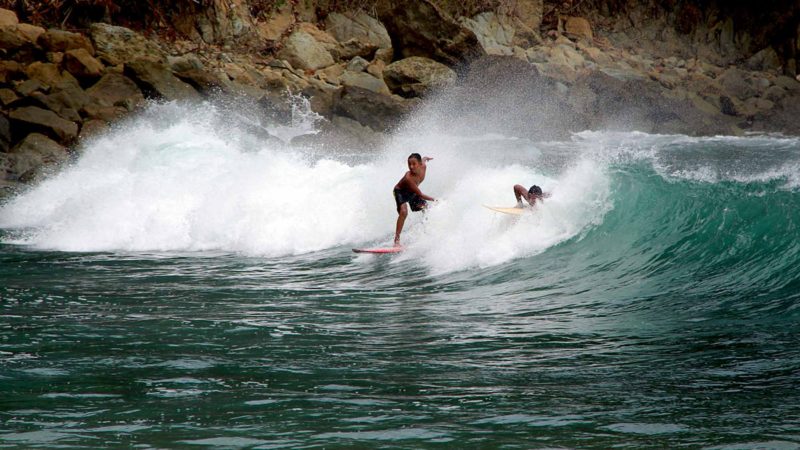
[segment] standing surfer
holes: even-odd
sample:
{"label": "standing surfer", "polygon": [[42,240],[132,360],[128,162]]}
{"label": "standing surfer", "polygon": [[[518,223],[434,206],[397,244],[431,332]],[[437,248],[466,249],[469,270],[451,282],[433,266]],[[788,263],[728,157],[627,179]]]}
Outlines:
{"label": "standing surfer", "polygon": [[412,153],[408,158],[408,170],[394,188],[393,193],[397,208],[398,215],[394,243],[396,247],[400,247],[400,237],[408,211],[409,204],[412,211],[420,211],[427,209],[427,201],[434,201],[434,198],[426,195],[422,193],[418,186],[424,181],[426,173],[426,162],[434,159],[429,157],[423,157],[418,153]]}

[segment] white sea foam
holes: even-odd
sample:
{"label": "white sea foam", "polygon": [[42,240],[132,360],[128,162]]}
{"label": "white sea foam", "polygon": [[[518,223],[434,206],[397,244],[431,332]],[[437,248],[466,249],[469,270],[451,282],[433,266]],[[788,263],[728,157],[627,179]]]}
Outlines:
{"label": "white sea foam", "polygon": [[[212,106],[190,107],[171,104],[153,106],[147,113],[90,142],[74,164],[7,203],[0,211],[0,227],[29,229],[24,242],[37,248],[72,251],[221,251],[268,257],[305,253],[332,248],[391,243],[397,216],[391,190],[406,169],[406,157],[412,150],[433,156],[423,191],[441,200],[426,214],[411,213],[402,239],[410,250],[396,261],[416,259],[435,272],[489,266],[536,253],[578,234],[608,209],[609,183],[602,167],[585,161],[561,173],[544,173],[536,167],[540,152],[531,142],[495,135],[450,138],[434,130],[411,130],[400,134],[387,146],[353,164],[331,156],[321,157],[271,141],[260,141],[221,118]],[[518,219],[488,211],[481,204],[514,205],[512,186],[538,184],[553,195],[530,214]],[[307,120],[297,126],[308,127]]]}

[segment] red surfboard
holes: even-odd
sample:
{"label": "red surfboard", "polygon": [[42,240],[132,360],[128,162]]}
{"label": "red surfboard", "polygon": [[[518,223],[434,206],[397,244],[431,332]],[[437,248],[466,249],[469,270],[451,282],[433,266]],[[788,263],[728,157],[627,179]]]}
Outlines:
{"label": "red surfboard", "polygon": [[398,246],[396,247],[372,248],[353,248],[352,251],[356,253],[386,254],[398,253],[403,251],[403,247]]}

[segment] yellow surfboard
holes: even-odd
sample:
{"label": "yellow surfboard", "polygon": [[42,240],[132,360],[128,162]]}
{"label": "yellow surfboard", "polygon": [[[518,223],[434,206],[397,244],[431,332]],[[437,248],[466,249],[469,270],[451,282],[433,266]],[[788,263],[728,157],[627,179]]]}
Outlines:
{"label": "yellow surfboard", "polygon": [[524,214],[528,211],[528,208],[510,207],[497,207],[493,206],[483,205],[485,207],[491,210],[505,214],[514,215],[518,216]]}

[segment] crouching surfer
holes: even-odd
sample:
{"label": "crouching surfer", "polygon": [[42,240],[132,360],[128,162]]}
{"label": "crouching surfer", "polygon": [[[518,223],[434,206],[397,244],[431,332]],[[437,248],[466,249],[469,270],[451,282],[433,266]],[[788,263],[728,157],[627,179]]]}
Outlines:
{"label": "crouching surfer", "polygon": [[424,211],[427,207],[427,201],[434,201],[433,197],[423,194],[418,186],[424,181],[426,173],[426,163],[434,158],[423,157],[418,153],[412,153],[407,160],[409,169],[396,185],[393,191],[394,198],[396,203],[398,216],[396,226],[396,231],[394,241],[395,248],[400,246],[400,237],[408,211],[409,205],[412,211]]}
{"label": "crouching surfer", "polygon": [[527,189],[523,186],[518,184],[513,187],[518,209],[524,206],[522,199],[524,199],[531,207],[535,206],[536,202],[542,200],[550,195],[549,193],[543,193],[542,189],[538,186],[534,185]]}

